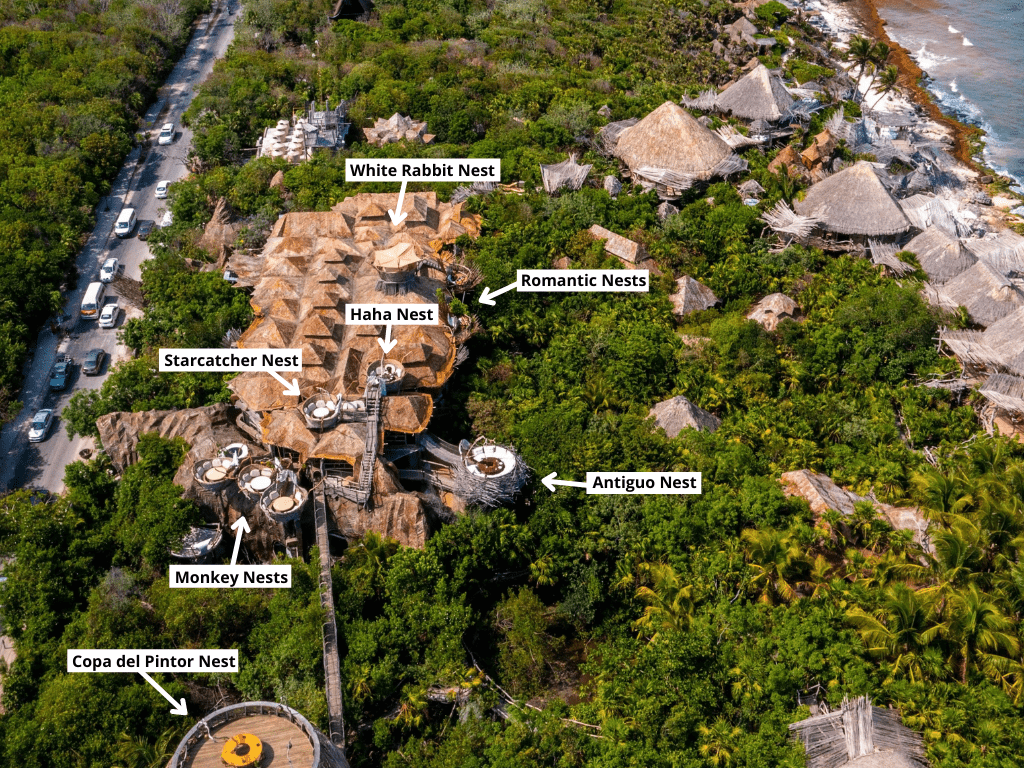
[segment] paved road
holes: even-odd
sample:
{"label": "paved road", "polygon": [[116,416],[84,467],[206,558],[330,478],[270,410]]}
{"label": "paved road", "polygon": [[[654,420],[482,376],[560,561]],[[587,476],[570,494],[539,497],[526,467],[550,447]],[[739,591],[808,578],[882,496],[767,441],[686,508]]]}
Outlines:
{"label": "paved road", "polygon": [[[109,255],[118,257],[125,275],[139,280],[141,263],[150,256],[147,244],[134,236],[120,241],[111,232],[121,206],[135,207],[139,221],[161,221],[164,201],[154,198],[158,180],[178,180],[187,174],[185,159],[193,136],[179,121],[192,98],[193,88],[209,74],[216,59],[223,56],[234,35],[234,23],[240,8],[239,0],[215,0],[212,13],[201,18],[183,57],[175,66],[146,116],[147,123],[154,125],[153,140],[140,164],[140,149],[132,151],[111,190],[109,210],[101,203],[96,226],[76,262],[81,276],[76,290],[68,296],[65,312],[76,317],[85,288],[98,277],[98,267]],[[28,423],[39,408],[53,408],[58,414],[75,391],[99,388],[107,376],[109,361],[99,376],[87,377],[81,374],[80,363],[88,350],[101,346],[116,360],[128,358],[127,350],[117,342],[117,330],[99,328],[95,321],[77,320],[69,337],[54,336],[47,328],[40,332],[36,348],[26,370],[25,385],[19,399],[25,404],[18,417],[0,431],[0,489],[24,487],[44,488],[57,492],[62,491],[65,466],[78,459],[81,448],[95,448],[92,438],[70,440],[59,418],[44,442],[33,444],[27,442]],[[77,365],[70,385],[63,393],[48,392],[48,373],[58,353],[70,353]],[[167,146],[156,146],[155,134],[163,122],[175,122],[178,131],[174,144]],[[105,302],[117,301],[117,295],[110,291]],[[117,326],[124,323],[124,307]]]}

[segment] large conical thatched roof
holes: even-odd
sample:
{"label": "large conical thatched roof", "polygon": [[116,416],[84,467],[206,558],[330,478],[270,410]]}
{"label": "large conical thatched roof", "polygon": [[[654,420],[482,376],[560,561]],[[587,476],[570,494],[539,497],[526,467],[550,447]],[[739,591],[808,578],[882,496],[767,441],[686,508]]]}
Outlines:
{"label": "large conical thatched roof", "polygon": [[779,77],[771,73],[762,63],[753,69],[719,95],[716,101],[716,108],[723,112],[730,112],[737,117],[749,120],[761,119],[771,121],[777,121],[787,113],[795,98],[785,87]]}
{"label": "large conical thatched roof", "polygon": [[641,168],[654,168],[702,178],[709,177],[718,165],[733,153],[727,143],[713,132],[699,124],[685,109],[672,102],[666,102],[632,126],[627,128],[620,133],[614,152],[633,170]]}
{"label": "large conical thatched roof", "polygon": [[718,303],[718,299],[711,290],[688,275],[684,275],[677,280],[677,293],[673,294],[670,299],[674,307],[673,313],[680,317],[693,312],[705,310]]}
{"label": "large conical thatched roof", "polygon": [[842,235],[864,235],[872,237],[892,236],[909,230],[912,225],[880,180],[873,166],[869,163],[861,161],[808,188],[804,201],[795,202],[794,208],[800,215],[812,217],[820,221],[826,230]]}
{"label": "large conical thatched roof", "polygon": [[1024,296],[1011,281],[983,261],[980,261],[938,289],[940,296],[953,306],[962,306],[966,308],[972,320],[978,324],[986,327],[1005,317],[1024,304]]}
{"label": "large conical thatched roof", "polygon": [[904,250],[912,252],[916,255],[919,263],[931,282],[942,285],[968,269],[976,263],[977,257],[973,254],[955,237],[937,227],[929,227],[908,243]]}
{"label": "large conical thatched roof", "polygon": [[677,396],[661,402],[653,406],[649,413],[649,417],[653,417],[657,426],[665,430],[666,434],[671,438],[678,436],[683,429],[690,428],[700,431],[715,432],[721,424],[721,420],[709,412],[695,405],[685,397]]}

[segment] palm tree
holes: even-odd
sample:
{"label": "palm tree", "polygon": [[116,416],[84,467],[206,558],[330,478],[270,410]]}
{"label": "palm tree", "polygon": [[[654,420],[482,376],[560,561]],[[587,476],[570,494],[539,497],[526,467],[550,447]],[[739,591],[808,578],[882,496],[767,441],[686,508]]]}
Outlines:
{"label": "palm tree", "polygon": [[359,543],[346,552],[346,563],[351,574],[357,583],[368,585],[373,592],[377,592],[382,585],[384,571],[390,557],[397,551],[398,545],[395,541],[382,537],[378,532],[368,531]]}
{"label": "palm tree", "polygon": [[847,620],[857,631],[870,654],[893,662],[893,674],[907,673],[912,683],[922,679],[922,653],[947,631],[947,624],[937,621],[934,610],[934,598],[914,591],[902,584],[897,584],[889,587],[879,608],[871,614],[858,606],[847,610]]}
{"label": "palm tree", "polygon": [[650,564],[645,567],[651,578],[652,586],[640,586],[636,592],[636,597],[646,604],[642,615],[633,625],[635,629],[653,633],[650,637],[650,642],[654,642],[662,631],[677,632],[685,630],[689,625],[694,609],[691,586],[681,584],[679,577],[670,564]]}
{"label": "palm tree", "polygon": [[738,741],[742,734],[741,728],[733,727],[725,720],[719,718],[711,726],[701,725],[697,727],[701,738],[699,749],[700,754],[714,767],[731,765],[733,761],[733,754],[736,750]]}
{"label": "palm tree", "polygon": [[126,733],[121,734],[115,747],[117,758],[116,768],[164,768],[173,755],[178,734],[174,728],[168,728],[158,735],[155,742],[150,742],[147,738],[139,736],[130,736]]}
{"label": "palm tree", "polygon": [[858,69],[858,81],[873,65],[875,51],[875,47],[872,41],[860,35],[855,35],[851,37],[845,59],[853,62],[856,69]]}
{"label": "palm tree", "polygon": [[865,91],[865,95],[870,92],[880,67],[886,64],[891,51],[889,45],[884,42],[878,42],[873,44],[871,51],[870,62],[870,68],[871,78]]}
{"label": "palm tree", "polygon": [[957,593],[952,600],[953,615],[950,630],[950,634],[955,644],[960,682],[966,683],[969,662],[973,661],[981,668],[991,656],[1018,654],[1021,645],[1014,635],[1012,622],[1004,616],[992,599],[972,584],[966,589]]}
{"label": "palm tree", "polygon": [[874,109],[885,96],[891,93],[899,91],[898,84],[899,86],[900,73],[899,69],[894,65],[888,65],[882,72],[878,80],[878,97],[871,108]]}
{"label": "palm tree", "polygon": [[930,511],[936,513],[940,517],[949,514],[961,514],[970,508],[973,504],[973,499],[970,495],[969,489],[963,482],[949,477],[935,470],[929,470],[913,478],[913,483],[924,506]]}
{"label": "palm tree", "polygon": [[761,600],[773,604],[777,597],[788,603],[797,597],[793,580],[799,570],[806,565],[806,560],[792,533],[770,529],[760,530],[748,529],[743,531],[741,536],[750,567],[754,572],[753,583],[761,592]]}
{"label": "palm tree", "polygon": [[410,687],[405,687],[395,720],[407,728],[418,727],[422,722],[427,706],[427,700],[422,689]]}

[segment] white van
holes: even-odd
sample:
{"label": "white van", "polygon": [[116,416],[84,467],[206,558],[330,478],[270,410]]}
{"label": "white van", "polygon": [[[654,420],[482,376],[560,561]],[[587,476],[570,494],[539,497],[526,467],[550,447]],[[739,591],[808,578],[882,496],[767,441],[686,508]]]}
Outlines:
{"label": "white van", "polygon": [[128,237],[133,232],[137,222],[136,213],[135,208],[124,208],[121,212],[116,222],[114,230],[116,236],[120,238]]}
{"label": "white van", "polygon": [[96,320],[99,316],[102,306],[105,290],[105,285],[101,282],[92,282],[88,286],[81,305],[81,317],[88,320]]}

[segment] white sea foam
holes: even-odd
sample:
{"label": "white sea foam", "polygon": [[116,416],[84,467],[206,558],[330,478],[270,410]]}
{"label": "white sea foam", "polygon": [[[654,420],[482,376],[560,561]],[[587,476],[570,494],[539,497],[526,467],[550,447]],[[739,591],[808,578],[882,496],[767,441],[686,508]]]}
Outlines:
{"label": "white sea foam", "polygon": [[954,94],[959,92],[958,85],[955,79],[951,81],[949,85],[951,90]]}
{"label": "white sea foam", "polygon": [[962,41],[962,45],[968,47],[972,47],[975,45],[965,36]]}
{"label": "white sea foam", "polygon": [[960,34],[960,31],[951,25],[949,25],[948,28],[948,32],[952,34]]}
{"label": "white sea foam", "polygon": [[955,57],[949,57],[927,50],[928,41],[922,44],[920,49],[915,52],[913,56],[922,70],[930,73],[940,65],[957,60]]}

